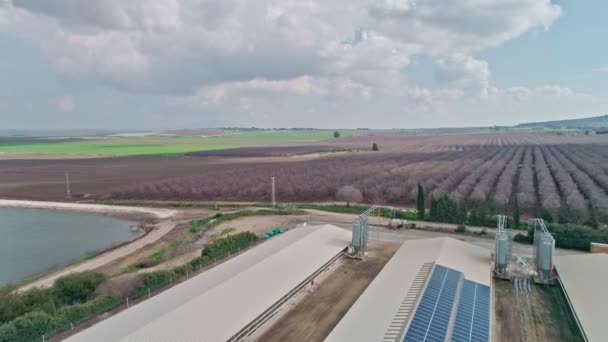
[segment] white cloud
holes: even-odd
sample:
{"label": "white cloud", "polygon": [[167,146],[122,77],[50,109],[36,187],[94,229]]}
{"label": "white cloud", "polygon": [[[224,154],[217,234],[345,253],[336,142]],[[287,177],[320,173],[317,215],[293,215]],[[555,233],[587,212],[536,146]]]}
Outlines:
{"label": "white cloud", "polygon": [[484,61],[475,59],[468,55],[460,54],[456,54],[451,56],[439,58],[437,64],[435,71],[435,76],[439,81],[467,89],[473,89],[486,96],[490,85],[490,72],[488,63]]}
{"label": "white cloud", "polygon": [[410,0],[376,0],[369,9],[370,16],[376,19],[381,26],[394,35],[410,41],[418,41],[426,46],[429,50],[439,54],[449,50],[474,51],[491,46],[495,46],[514,38],[535,27],[549,28],[554,21],[561,16],[561,8],[547,0],[479,0],[457,1],[431,0],[422,1]]}
{"label": "white cloud", "polygon": [[64,95],[57,99],[55,103],[58,109],[63,112],[71,112],[73,111],[75,106],[74,103],[73,99],[71,95]]}
{"label": "white cloud", "polygon": [[44,53],[62,76],[134,91],[176,95],[192,93],[203,87],[262,79],[275,81],[296,79],[302,77],[349,79],[386,93],[408,85],[403,72],[413,56],[421,54],[436,56],[443,67],[443,75],[465,72],[473,75],[473,82],[484,83],[488,77],[487,64],[473,57],[472,53],[488,46],[494,46],[536,27],[549,27],[561,14],[561,8],[547,0],[480,0],[447,2],[438,0],[374,0],[370,6],[369,0],[306,1],[290,0],[263,0],[252,2],[240,0],[181,0],[147,1],[13,0],[0,13],[8,14],[10,31],[40,44]]}
{"label": "white cloud", "polygon": [[[478,57],[477,52],[503,43],[534,29],[548,29],[561,15],[561,8],[549,0],[479,0],[457,1],[433,0],[262,0],[256,1],[234,0],[129,0],[84,1],[76,0],[0,0],[0,32],[26,40],[38,46],[62,80],[101,86],[128,93],[166,96],[170,105],[209,110],[240,121],[267,119],[280,125],[280,116],[285,116],[285,123],[293,125],[295,117],[324,122],[353,122],[346,113],[375,112],[398,125],[404,113],[419,113],[440,118],[489,110],[504,113],[504,108],[520,107],[521,112],[537,110],[532,101],[550,101],[593,102],[594,98],[560,86],[496,88],[492,83],[489,63]],[[415,86],[407,77],[412,58],[426,55],[435,62],[436,89]],[[306,115],[300,115],[310,108],[316,109]],[[425,122],[410,124],[426,126]]]}

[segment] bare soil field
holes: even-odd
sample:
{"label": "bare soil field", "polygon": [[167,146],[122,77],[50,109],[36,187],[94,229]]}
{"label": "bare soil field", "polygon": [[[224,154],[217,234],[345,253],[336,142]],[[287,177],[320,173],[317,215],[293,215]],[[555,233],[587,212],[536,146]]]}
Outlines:
{"label": "bare soil field", "polygon": [[322,341],[330,332],[382,269],[398,248],[399,244],[372,241],[369,245],[369,257],[364,261],[349,259],[318,286],[314,292],[306,296],[293,308],[282,317],[261,336],[256,340],[265,342],[302,341],[312,342],[317,341]]}
{"label": "bare soil field", "polygon": [[211,232],[215,234],[222,234],[225,230],[229,230],[235,233],[248,231],[258,235],[263,234],[277,227],[283,227],[288,229],[296,227],[296,222],[306,220],[309,216],[280,216],[258,216],[246,217],[231,221],[222,223],[214,228]]}
{"label": "bare soil field", "polygon": [[532,293],[516,295],[511,282],[502,280],[494,280],[494,326],[493,340],[497,342],[536,342],[583,341],[573,319],[570,315],[569,309],[558,287],[550,286],[533,286]]}
{"label": "bare soil field", "polygon": [[[274,157],[287,156],[304,155],[317,153],[340,152],[348,151],[352,150],[338,145],[325,145],[317,144],[315,145],[301,145],[279,146],[252,147],[248,148],[240,148],[228,150],[222,150],[198,152],[186,154],[193,156],[204,156],[227,157]],[[362,144],[360,146],[362,149]]]}

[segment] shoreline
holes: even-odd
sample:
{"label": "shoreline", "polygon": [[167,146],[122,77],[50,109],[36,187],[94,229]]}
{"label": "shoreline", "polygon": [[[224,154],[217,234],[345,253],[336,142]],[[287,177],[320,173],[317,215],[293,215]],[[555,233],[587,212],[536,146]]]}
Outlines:
{"label": "shoreline", "polygon": [[50,276],[55,273],[60,272],[71,267],[95,258],[105,253],[111,252],[111,251],[136,241],[142,238],[149,233],[149,230],[144,229],[141,225],[138,228],[140,235],[132,239],[111,245],[107,247],[91,251],[89,251],[81,257],[62,263],[51,266],[40,272],[28,275],[26,278],[16,281],[4,284],[0,284],[0,288],[8,286],[14,287],[17,290],[46,277]]}
{"label": "shoreline", "polygon": [[169,218],[175,215],[179,211],[172,209],[148,207],[113,205],[66,202],[36,201],[26,200],[0,199],[0,208],[10,208],[33,209],[69,211],[73,212],[106,215],[136,221],[142,226],[150,219],[160,220]]}
{"label": "shoreline", "polygon": [[127,256],[148,245],[157,241],[173,229],[178,222],[174,221],[174,217],[178,212],[178,210],[159,208],[153,208],[75,203],[0,199],[0,208],[10,208],[56,210],[70,212],[104,215],[130,220],[137,223],[143,234],[137,238],[111,247],[102,249],[66,265],[59,266],[55,269],[24,280],[17,283],[16,292],[23,292],[35,287],[45,288],[52,286],[55,280],[63,276],[74,273],[94,270],[121,258]]}

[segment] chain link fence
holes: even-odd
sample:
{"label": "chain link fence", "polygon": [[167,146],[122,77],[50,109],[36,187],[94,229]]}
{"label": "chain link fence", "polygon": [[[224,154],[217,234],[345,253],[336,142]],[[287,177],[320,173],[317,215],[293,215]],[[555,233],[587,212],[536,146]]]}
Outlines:
{"label": "chain link fence", "polygon": [[227,260],[248,250],[262,241],[258,240],[236,248],[213,258],[206,259],[202,256],[182,266],[177,267],[169,271],[157,271],[167,276],[161,276],[159,281],[155,282],[149,286],[141,286],[135,289],[132,295],[122,298],[107,297],[113,299],[113,301],[108,301],[107,305],[99,307],[78,319],[65,323],[48,330],[38,338],[28,339],[24,341],[39,342],[60,341],[74,334],[80,330],[80,325],[89,326],[102,321],[124,310],[191,278]]}

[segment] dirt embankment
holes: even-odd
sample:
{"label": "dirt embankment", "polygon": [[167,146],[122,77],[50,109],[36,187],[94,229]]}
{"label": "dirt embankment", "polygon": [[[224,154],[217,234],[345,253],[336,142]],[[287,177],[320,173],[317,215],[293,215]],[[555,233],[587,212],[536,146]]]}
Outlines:
{"label": "dirt embankment", "polygon": [[96,204],[61,202],[29,201],[21,200],[0,199],[0,207],[15,208],[47,209],[54,210],[61,210],[92,213],[115,216],[126,218],[140,219],[142,215],[158,219],[166,219],[176,214],[177,210],[158,208],[150,208],[123,206],[116,206]]}

